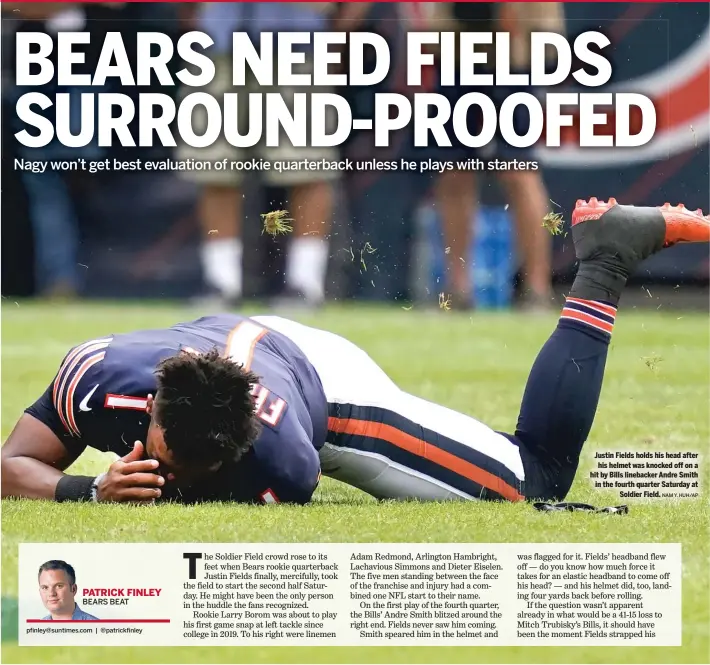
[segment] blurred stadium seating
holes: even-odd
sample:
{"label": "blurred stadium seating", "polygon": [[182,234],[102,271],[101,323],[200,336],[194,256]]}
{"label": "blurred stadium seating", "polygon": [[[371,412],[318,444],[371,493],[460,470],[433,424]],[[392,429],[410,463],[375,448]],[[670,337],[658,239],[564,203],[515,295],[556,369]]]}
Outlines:
{"label": "blurred stadium seating", "polygon": [[[189,297],[201,290],[201,272],[196,248],[195,189],[178,182],[174,174],[154,175],[138,174],[86,175],[71,184],[79,214],[81,241],[78,268],[82,277],[81,295],[94,298]],[[417,233],[417,209],[433,182],[430,176],[379,173],[368,181],[356,173],[343,186],[332,240],[330,296],[387,300],[425,295],[417,282],[423,274],[421,245],[431,242]],[[681,201],[707,210],[710,204],[708,133],[687,122],[688,127],[670,127],[680,133],[663,154],[628,162],[589,163],[581,150],[564,159],[542,154],[551,209],[568,216],[576,198],[614,196],[625,203],[647,205]],[[581,3],[565,4],[568,34],[598,28],[609,35],[613,43],[614,84],[628,90],[651,77],[667,88],[676,82],[668,80],[667,57],[673,62],[695,49],[704,48],[707,58],[698,65],[702,69],[710,65],[709,5],[698,3]],[[16,12],[3,13],[3,102],[2,295],[27,296],[37,294],[33,268],[33,239],[25,192],[13,166],[17,146],[13,137],[13,82],[12,33],[23,25]],[[256,182],[250,188],[247,234],[251,234],[257,247],[246,263],[247,295],[263,295],[280,288],[280,243],[259,235],[258,213],[281,201],[283,193],[263,190]],[[96,2],[88,28],[97,34],[108,29],[120,29],[126,41],[142,29],[178,30],[174,3],[117,3],[107,8]],[[709,272],[707,246],[677,247],[648,261],[638,275],[645,284],[696,284],[707,288]],[[574,272],[574,255],[568,236],[554,238],[554,282],[564,285]],[[368,242],[379,251],[369,259],[378,272],[363,273],[347,252]],[[710,123],[707,75],[704,84],[685,92],[703,107],[699,121]],[[507,202],[493,191],[483,194],[494,208],[504,208]],[[353,101],[365,106],[372,91],[350,91]],[[118,157],[146,156],[140,149],[128,151],[116,149]],[[401,155],[406,153],[409,137],[403,133]],[[347,144],[344,152],[363,148]]]}

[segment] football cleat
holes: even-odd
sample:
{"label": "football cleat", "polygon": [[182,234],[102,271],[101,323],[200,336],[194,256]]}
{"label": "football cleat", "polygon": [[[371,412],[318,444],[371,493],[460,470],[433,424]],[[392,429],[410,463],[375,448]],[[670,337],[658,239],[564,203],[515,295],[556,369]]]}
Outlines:
{"label": "football cleat", "polygon": [[573,238],[576,256],[580,263],[575,282],[577,289],[573,294],[584,299],[601,301],[616,305],[627,280],[647,258],[666,247],[682,242],[710,242],[710,218],[703,216],[701,211],[691,212],[681,206],[642,207],[622,205],[612,198],[605,202],[593,197],[588,200],[577,200],[572,216],[571,234]]}
{"label": "football cleat", "polygon": [[668,247],[680,242],[710,242],[710,215],[704,216],[700,208],[694,211],[689,210],[680,202],[676,207],[666,203],[659,208],[666,222],[666,230],[664,246]]}
{"label": "football cleat", "polygon": [[[640,207],[619,205],[614,197],[605,202],[593,197],[588,201],[577,200],[572,217],[572,227],[586,222],[599,220],[607,230],[591,234],[603,236],[613,245],[621,243],[631,248],[638,244],[639,258],[643,259],[649,255],[644,248],[652,249],[651,253],[663,247],[667,247],[683,242],[710,242],[710,215],[704,216],[701,209],[694,211],[689,210],[681,203],[674,207],[669,203],[656,207]],[[663,233],[661,246],[657,248],[660,232]],[[638,240],[634,242],[634,236],[639,236]]]}

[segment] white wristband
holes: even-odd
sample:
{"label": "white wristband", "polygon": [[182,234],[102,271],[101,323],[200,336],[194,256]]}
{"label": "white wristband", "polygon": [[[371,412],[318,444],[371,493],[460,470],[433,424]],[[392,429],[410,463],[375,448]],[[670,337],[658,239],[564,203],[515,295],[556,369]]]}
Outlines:
{"label": "white wristband", "polygon": [[101,480],[108,474],[102,473],[94,479],[91,489],[91,498],[93,502],[98,502],[98,486]]}

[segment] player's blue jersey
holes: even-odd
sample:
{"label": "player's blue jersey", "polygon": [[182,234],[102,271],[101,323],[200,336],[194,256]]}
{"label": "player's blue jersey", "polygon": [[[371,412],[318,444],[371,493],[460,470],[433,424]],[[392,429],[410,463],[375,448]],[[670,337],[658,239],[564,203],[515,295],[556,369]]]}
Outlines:
{"label": "player's blue jersey", "polygon": [[155,369],[161,361],[182,351],[207,352],[216,348],[260,377],[252,392],[262,431],[252,449],[237,463],[223,465],[219,472],[205,480],[203,485],[184,488],[172,495],[167,485],[164,497],[178,500],[289,501],[304,503],[310,499],[320,477],[319,450],[325,442],[328,414],[327,402],[317,373],[300,349],[287,337],[244,316],[221,314],[175,325],[170,328],[111,335],[88,341],[73,348],[64,359],[54,380],[42,397],[26,411],[48,426],[70,450],[86,446],[124,456],[131,451],[137,439],[145,443],[150,417],[146,412],[147,396],[156,393]]}

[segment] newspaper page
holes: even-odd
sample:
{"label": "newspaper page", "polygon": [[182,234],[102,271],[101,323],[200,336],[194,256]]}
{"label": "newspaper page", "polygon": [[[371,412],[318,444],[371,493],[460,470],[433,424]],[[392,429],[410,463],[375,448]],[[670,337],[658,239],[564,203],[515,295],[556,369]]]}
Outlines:
{"label": "newspaper page", "polygon": [[[256,646],[447,646],[454,640],[458,646],[540,646],[551,640],[566,646],[681,646],[681,551],[679,545],[518,544],[514,549],[502,544],[380,544],[310,544],[198,545],[62,544],[22,545],[20,556],[20,645],[135,645],[157,646],[213,644]],[[71,562],[83,584],[74,598],[82,610],[94,615],[90,623],[39,618],[45,611],[36,588],[36,571],[51,554]],[[162,562],[159,570],[140,569],[146,557]]]}
{"label": "newspaper page", "polygon": [[708,662],[710,605],[707,496],[710,384],[708,313],[710,8],[707,3],[600,3],[2,2],[2,515],[2,658],[4,662],[124,662],[539,663]]}

